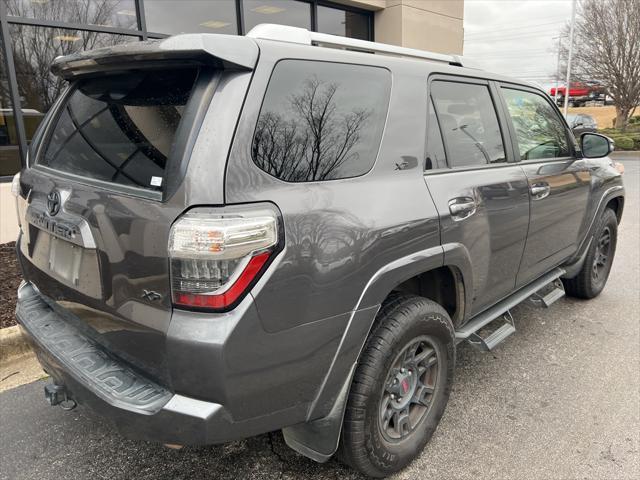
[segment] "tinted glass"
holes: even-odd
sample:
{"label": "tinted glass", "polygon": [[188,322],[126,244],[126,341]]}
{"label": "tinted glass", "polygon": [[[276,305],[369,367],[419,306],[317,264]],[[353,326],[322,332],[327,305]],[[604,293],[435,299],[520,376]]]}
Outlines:
{"label": "tinted glass", "polygon": [[13,24],[9,27],[20,96],[22,100],[22,109],[25,128],[28,142],[32,138],[33,134],[47,112],[66,86],[67,82],[53,75],[49,70],[51,63],[57,56],[71,54],[79,51],[106,46],[110,46],[131,41],[138,41],[136,37],[64,29],[30,26]]}
{"label": "tinted glass", "polygon": [[6,176],[13,175],[19,171],[21,167],[20,156],[18,141],[15,125],[15,119],[8,89],[8,82],[3,45],[0,38],[0,176]]}
{"label": "tinted glass", "polygon": [[565,127],[559,116],[549,103],[540,95],[534,93],[513,89],[503,88],[503,94],[507,104],[508,110],[515,128],[521,160],[552,158],[570,156],[570,151]]}
{"label": "tinted glass", "polygon": [[123,28],[138,29],[135,5],[135,0],[2,0],[7,2],[7,11],[9,15],[54,21],[83,24],[109,26]]}
{"label": "tinted glass", "polygon": [[319,5],[317,8],[317,21],[318,31],[324,33],[343,36],[365,40],[369,40],[369,16],[362,14]]}
{"label": "tinted glass", "polygon": [[167,161],[183,111],[192,89],[196,76],[196,70],[187,70],[137,73],[86,80],[78,83],[52,128],[52,134],[38,163],[63,171],[100,180],[160,190]]}
{"label": "tinted glass", "polygon": [[242,0],[245,30],[248,32],[256,25],[264,23],[271,23],[311,29],[311,4],[304,2],[293,0]]}
{"label": "tinted glass", "polygon": [[152,32],[169,34],[190,33],[204,33],[237,34],[237,28],[236,5],[235,0],[217,0],[213,1],[193,0],[145,0],[144,4],[147,29]]}
{"label": "tinted glass", "polygon": [[481,85],[443,81],[436,81],[431,84],[431,94],[448,151],[449,166],[454,167],[481,165],[506,161],[505,151],[497,117],[488,87]]}
{"label": "tinted glass", "polygon": [[428,127],[427,140],[427,149],[425,163],[425,170],[447,167],[445,151],[440,128],[433,104],[433,102],[430,98],[429,105]]}
{"label": "tinted glass", "polygon": [[299,182],[337,179],[361,175],[369,171],[375,161],[383,130],[389,99],[391,78],[388,71],[380,68],[321,62],[286,60],[278,63],[270,80],[257,124],[252,149],[253,159],[258,166],[269,174],[286,181]]}

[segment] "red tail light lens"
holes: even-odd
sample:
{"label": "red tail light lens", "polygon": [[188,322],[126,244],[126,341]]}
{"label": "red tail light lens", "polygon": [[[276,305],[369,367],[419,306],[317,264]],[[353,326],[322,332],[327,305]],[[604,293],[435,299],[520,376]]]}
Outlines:
{"label": "red tail light lens", "polygon": [[273,254],[278,243],[277,215],[271,209],[252,210],[234,209],[228,212],[220,213],[213,209],[195,209],[182,216],[173,226],[170,233],[169,246],[173,303],[177,306],[197,309],[216,310],[226,310],[232,307],[249,289]]}
{"label": "red tail light lens", "polygon": [[224,309],[233,304],[247,288],[270,257],[270,253],[266,252],[252,257],[240,275],[232,285],[225,291],[219,294],[199,294],[180,292],[176,292],[174,296],[174,304],[183,306],[213,309]]}

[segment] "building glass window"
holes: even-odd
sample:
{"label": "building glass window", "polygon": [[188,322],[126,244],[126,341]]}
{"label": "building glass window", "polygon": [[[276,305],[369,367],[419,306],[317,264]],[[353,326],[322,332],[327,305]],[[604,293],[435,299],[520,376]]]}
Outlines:
{"label": "building glass window", "polygon": [[329,180],[359,176],[369,171],[375,162],[384,126],[389,101],[391,78],[390,71],[378,67],[300,60],[283,60],[276,65],[268,86],[255,131],[252,148],[253,159],[257,166],[274,177],[291,182],[304,182]]}
{"label": "building glass window", "polygon": [[248,33],[254,26],[264,23],[269,23],[300,27],[302,28],[311,29],[311,3],[294,0],[242,0],[245,29]]}
{"label": "building glass window", "polygon": [[365,14],[319,5],[317,8],[317,28],[319,32],[336,35],[365,40],[369,40],[370,36],[369,31],[369,17]]}
{"label": "building glass window", "polygon": [[0,177],[13,175],[19,171],[21,167],[19,147],[12,104],[10,97],[6,66],[5,61],[4,46],[0,42]]}
{"label": "building glass window", "polygon": [[197,33],[237,34],[236,0],[219,0],[213,1],[191,0],[145,0],[144,4],[147,29],[152,32],[168,34]]}
{"label": "building glass window", "polygon": [[10,28],[11,44],[18,83],[18,89],[22,103],[22,109],[27,141],[30,141],[38,125],[65,87],[67,82],[51,73],[49,69],[52,62],[57,56],[67,55],[81,51],[120,44],[129,41],[137,41],[137,37],[85,31],[12,24]]}
{"label": "building glass window", "polygon": [[7,11],[8,15],[42,20],[91,25],[114,27],[128,29],[137,29],[137,18],[135,4],[135,0],[4,0],[7,4]]}

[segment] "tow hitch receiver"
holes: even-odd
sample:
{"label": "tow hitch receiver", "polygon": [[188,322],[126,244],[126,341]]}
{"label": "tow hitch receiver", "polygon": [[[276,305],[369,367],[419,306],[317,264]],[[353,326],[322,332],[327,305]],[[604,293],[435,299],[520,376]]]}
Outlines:
{"label": "tow hitch receiver", "polygon": [[69,398],[67,391],[64,385],[52,384],[47,384],[44,388],[45,396],[50,405],[53,406],[59,405],[64,410],[71,410],[75,408],[77,404],[73,399]]}

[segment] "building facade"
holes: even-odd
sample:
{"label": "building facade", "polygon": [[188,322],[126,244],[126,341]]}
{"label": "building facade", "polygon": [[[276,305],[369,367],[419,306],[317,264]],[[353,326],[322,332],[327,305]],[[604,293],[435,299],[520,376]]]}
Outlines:
{"label": "building facade", "polygon": [[173,34],[197,32],[202,33],[244,34],[259,23],[274,23],[301,27],[320,32],[446,53],[463,53],[463,0],[139,0],[0,0],[0,243],[14,240],[18,232],[13,201],[10,195],[10,180],[24,163],[29,142],[42,119],[65,86],[65,82],[49,73],[49,65],[55,57],[89,49],[135,41],[162,38]]}

